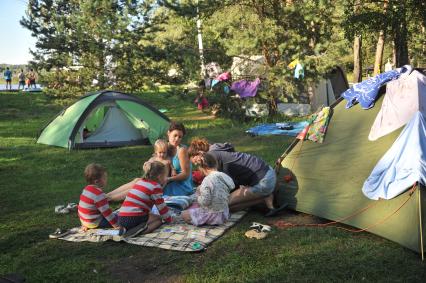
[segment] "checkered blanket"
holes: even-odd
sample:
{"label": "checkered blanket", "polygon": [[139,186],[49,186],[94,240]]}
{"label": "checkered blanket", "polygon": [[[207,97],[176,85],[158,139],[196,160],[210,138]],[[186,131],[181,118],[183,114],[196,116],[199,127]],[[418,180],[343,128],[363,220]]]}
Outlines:
{"label": "checkered blanket", "polygon": [[132,244],[150,247],[156,247],[164,249],[182,251],[194,252],[203,250],[212,242],[224,234],[225,231],[236,224],[246,213],[246,211],[241,211],[236,213],[232,213],[230,219],[224,224],[217,226],[204,226],[198,227],[187,224],[166,224],[161,226],[153,232],[148,234],[136,236],[132,238],[125,238],[115,235],[99,235],[101,229],[91,229],[85,232],[84,232],[78,227],[71,229],[69,234],[58,239],[62,240],[76,242],[101,242],[109,240],[118,241],[116,242],[123,241]]}

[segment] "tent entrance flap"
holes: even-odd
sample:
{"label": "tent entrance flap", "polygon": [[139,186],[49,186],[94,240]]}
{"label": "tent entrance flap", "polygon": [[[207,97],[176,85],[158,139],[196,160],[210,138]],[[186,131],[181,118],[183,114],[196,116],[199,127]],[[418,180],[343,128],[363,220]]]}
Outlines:
{"label": "tent entrance flap", "polygon": [[[102,106],[103,110],[96,109],[94,112],[96,119],[99,113],[105,112],[105,116],[98,127],[84,139],[79,143],[97,143],[95,144],[102,143],[110,144],[112,145],[117,142],[129,141],[134,142],[145,140],[146,136],[144,136],[142,131],[136,128],[131,121],[130,121],[125,113],[115,105],[111,106],[104,105]],[[82,128],[86,128],[84,124]]]}

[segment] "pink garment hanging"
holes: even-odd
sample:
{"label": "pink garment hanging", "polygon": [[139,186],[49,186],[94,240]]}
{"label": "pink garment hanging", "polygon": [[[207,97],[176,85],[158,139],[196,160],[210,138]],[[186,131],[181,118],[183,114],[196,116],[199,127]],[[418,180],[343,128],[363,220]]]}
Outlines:
{"label": "pink garment hanging", "polygon": [[418,110],[426,116],[426,77],[419,72],[414,70],[410,75],[387,83],[386,90],[386,94],[383,100],[382,106],[373,124],[368,139],[373,141],[394,131],[407,123]]}
{"label": "pink garment hanging", "polygon": [[226,72],[221,74],[217,77],[216,76],[216,80],[221,81],[226,81],[231,79],[231,74],[230,72]]}

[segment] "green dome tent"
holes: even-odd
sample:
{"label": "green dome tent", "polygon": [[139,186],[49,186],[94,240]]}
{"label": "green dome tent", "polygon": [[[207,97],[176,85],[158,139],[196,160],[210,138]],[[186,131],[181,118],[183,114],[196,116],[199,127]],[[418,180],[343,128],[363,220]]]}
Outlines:
{"label": "green dome tent", "polygon": [[101,92],[90,93],[84,96],[72,105],[59,113],[41,132],[37,140],[38,143],[62,147],[70,149],[83,148],[118,147],[133,145],[152,144],[159,138],[165,134],[169,126],[170,120],[162,113],[147,103],[135,96],[115,91],[99,91]]}
{"label": "green dome tent", "polygon": [[[375,201],[368,198],[363,194],[362,189],[364,183],[377,163],[393,144],[401,132],[401,128],[374,141],[368,139],[372,124],[381,108],[385,95],[381,95],[377,100],[374,107],[366,111],[357,105],[349,109],[345,108],[345,102],[340,98],[332,105],[333,113],[327,131],[324,143],[304,142],[296,139],[278,160],[281,166],[279,168],[276,200],[279,204],[286,203],[294,210],[315,215],[327,219],[340,222],[378,235],[398,243],[412,250],[423,254],[424,238],[426,231],[426,197],[424,184],[417,183],[410,188],[401,188],[407,191],[392,199]],[[418,98],[426,94],[413,92],[413,97]]]}

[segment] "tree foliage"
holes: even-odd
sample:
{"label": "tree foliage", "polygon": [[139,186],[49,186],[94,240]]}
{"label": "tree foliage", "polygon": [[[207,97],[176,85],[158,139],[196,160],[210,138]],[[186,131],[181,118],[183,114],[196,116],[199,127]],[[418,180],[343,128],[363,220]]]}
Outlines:
{"label": "tree foliage", "polygon": [[[288,1],[266,0],[235,0],[233,1],[188,1],[185,5],[180,1],[163,1],[164,5],[175,10],[178,14],[192,18],[197,7],[205,22],[204,30],[218,45],[223,47],[228,56],[240,56],[263,55],[265,59],[265,73],[261,75],[268,81],[268,87],[264,95],[270,102],[273,111],[276,98],[294,99],[299,100],[301,94],[306,93],[306,88],[316,81],[334,66],[339,63],[337,53],[347,54],[348,47],[340,48],[348,43],[337,29],[339,21],[334,4],[326,0],[300,0]],[[293,70],[287,68],[288,64],[298,58],[305,67],[305,77],[303,81],[293,79]]]}
{"label": "tree foliage", "polygon": [[[28,29],[37,40],[32,63],[39,70],[41,78],[52,88],[66,89],[80,92],[95,88],[91,85],[94,79],[98,81],[97,88],[117,88],[125,90],[135,90],[152,83],[178,83],[200,79],[200,62],[197,38],[196,17],[200,16],[203,23],[204,58],[206,62],[217,62],[226,69],[230,68],[233,56],[262,55],[265,60],[265,72],[260,75],[268,85],[261,96],[269,101],[272,111],[277,98],[287,101],[302,101],[308,87],[313,85],[335,65],[343,65],[347,70],[352,68],[352,42],[355,34],[363,37],[363,65],[371,65],[378,34],[383,29],[385,38],[385,57],[392,53],[391,42],[395,47],[398,64],[405,63],[410,56],[413,61],[421,61],[425,54],[426,1],[420,0],[386,0],[389,4],[387,9],[383,9],[384,0],[227,0],[220,1],[204,0],[29,0],[26,16],[21,20],[21,24]],[[305,75],[304,80],[295,80],[288,64],[297,58],[304,65]],[[170,70],[176,71],[170,76]]]}
{"label": "tree foliage", "polygon": [[[384,9],[384,0],[369,0],[359,1],[359,5],[358,13],[354,13],[354,7],[357,1],[353,0],[344,0],[345,14],[345,18],[343,24],[347,38],[351,38],[357,33],[367,36],[377,32],[383,30],[390,42],[394,45],[396,58],[396,65],[399,66],[409,63],[410,54],[418,54],[420,50],[426,43],[426,38],[424,30],[426,18],[426,2],[421,0],[388,0],[388,9]],[[424,50],[418,55],[423,56]]]}
{"label": "tree foliage", "polygon": [[154,77],[158,72],[158,67],[155,63],[157,59],[164,55],[151,45],[145,45],[143,40],[149,40],[150,36],[159,30],[161,21],[165,19],[155,11],[159,8],[155,1],[129,0],[99,0],[95,1],[83,0],[29,0],[26,16],[21,21],[22,25],[32,31],[32,35],[37,38],[36,50],[32,52],[34,58],[33,65],[40,69],[53,72],[44,77],[52,87],[56,86],[73,85],[67,82],[73,82],[82,89],[88,89],[95,78],[98,82],[97,87],[102,88],[112,87],[116,85],[125,89],[139,87],[150,77]]}

